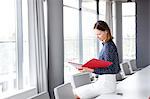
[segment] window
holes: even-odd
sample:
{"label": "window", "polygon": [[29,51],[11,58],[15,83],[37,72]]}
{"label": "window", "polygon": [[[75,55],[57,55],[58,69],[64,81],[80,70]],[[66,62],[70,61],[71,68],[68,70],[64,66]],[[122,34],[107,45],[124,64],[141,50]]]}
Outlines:
{"label": "window", "polygon": [[[1,15],[0,16],[0,48],[0,80],[0,93],[7,92],[5,91],[16,89],[16,82],[17,74],[16,76],[17,69],[17,65],[16,48],[17,50],[16,41],[16,34],[17,36],[16,29],[16,11],[16,6],[15,4],[16,0],[3,0],[1,1],[0,2],[0,13],[4,13]],[[5,14],[3,10],[4,10],[5,8]]]}
{"label": "window", "polygon": [[122,35],[123,41],[123,60],[135,59],[136,57],[136,50],[135,45],[136,47],[135,40],[136,38],[135,33],[136,27],[135,22],[136,24],[135,19],[135,3],[133,2],[129,3],[122,3],[122,27],[123,31],[122,29],[123,33]]}
{"label": "window", "polygon": [[112,27],[112,34],[114,43],[116,44],[116,14],[115,16],[116,12],[116,3],[114,2],[112,2],[112,22],[113,20]]}
{"label": "window", "polygon": [[99,1],[99,19],[105,21],[106,9],[106,1]]}
{"label": "window", "polygon": [[77,8],[78,10],[79,6],[79,0],[63,0],[63,4],[66,6],[72,7],[73,8]]}
{"label": "window", "polygon": [[23,88],[29,87],[30,86],[29,73],[29,44],[28,40],[29,42],[28,37],[28,9],[27,0],[22,0],[22,20],[23,24],[22,22],[23,27],[22,25],[23,29]]}
{"label": "window", "polygon": [[82,8],[86,10],[91,11],[91,12],[96,11],[96,1],[82,1]]}
{"label": "window", "polygon": [[[79,21],[78,16],[79,16],[78,13],[79,11],[78,10],[66,7],[64,7],[64,22],[65,20],[64,25],[64,35],[65,41],[64,39],[65,57],[65,61],[69,61],[71,59],[72,62],[73,60],[77,62],[79,62],[79,41],[78,37],[79,31],[78,23],[79,25],[78,21],[79,23],[78,19]],[[70,17],[72,18],[69,18]]]}
{"label": "window", "polygon": [[[96,1],[91,1],[73,0],[64,0],[63,14],[64,26],[64,61],[65,59],[64,66],[64,76],[65,82],[70,82],[72,74],[78,73],[78,69],[77,71],[73,66],[70,66],[70,64],[68,62],[84,63],[86,61],[90,59],[98,56],[99,44],[95,34],[94,35],[93,28],[94,24],[97,20],[98,19],[104,20],[105,18],[105,3],[107,2],[100,1],[100,14],[101,15],[97,16],[96,5]],[[80,8],[82,9],[79,9]]]}
{"label": "window", "polygon": [[[25,88],[29,87],[30,84],[29,79],[29,56],[28,37],[28,11],[27,0],[21,0],[23,1],[17,0],[4,0],[0,1],[0,12],[4,14],[0,15],[0,39],[0,74],[0,94],[7,92],[12,94],[12,91],[14,91]],[[4,12],[5,9],[5,14]]]}
{"label": "window", "polygon": [[[107,21],[106,20],[106,1],[99,1],[99,20]],[[103,46],[101,41],[99,39],[98,42],[98,51],[99,49],[98,54],[100,50],[101,50]],[[99,42],[100,42],[100,43],[99,44]]]}
{"label": "window", "polygon": [[65,68],[64,66],[64,72],[65,70],[64,74],[65,82],[70,81],[69,77],[71,73],[75,73],[76,71],[75,69],[70,66],[69,66],[68,62],[70,61],[77,62],[78,64],[79,60],[79,37],[78,39],[79,33],[79,10],[64,6],[63,10],[64,8],[64,62],[65,60],[64,64]]}
{"label": "window", "polygon": [[97,21],[96,6],[96,1],[90,1],[88,2],[82,2],[83,7],[81,8],[83,8],[82,13],[82,35],[83,47],[82,52],[83,50],[83,63],[84,63],[90,59],[96,57],[97,57],[97,39],[95,33],[93,31],[93,27],[96,21]]}

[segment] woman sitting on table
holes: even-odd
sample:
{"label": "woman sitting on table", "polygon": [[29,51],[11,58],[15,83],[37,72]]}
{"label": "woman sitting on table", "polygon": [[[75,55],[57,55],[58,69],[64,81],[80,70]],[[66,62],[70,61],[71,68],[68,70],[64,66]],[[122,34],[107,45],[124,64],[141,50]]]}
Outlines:
{"label": "woman sitting on table", "polygon": [[75,89],[75,94],[81,98],[82,99],[88,98],[92,98],[100,95],[106,93],[110,93],[115,92],[116,88],[116,74],[119,73],[120,70],[119,61],[118,55],[117,48],[112,39],[113,39],[110,29],[107,24],[106,22],[102,21],[97,21],[94,26],[94,32],[96,33],[97,37],[101,42],[102,40],[103,47],[100,53],[99,54],[99,59],[112,62],[112,63],[113,64],[106,68],[100,68],[92,69],[84,67],[82,71],[80,72],[91,72],[99,75],[99,77],[97,81],[93,83],[82,86]]}

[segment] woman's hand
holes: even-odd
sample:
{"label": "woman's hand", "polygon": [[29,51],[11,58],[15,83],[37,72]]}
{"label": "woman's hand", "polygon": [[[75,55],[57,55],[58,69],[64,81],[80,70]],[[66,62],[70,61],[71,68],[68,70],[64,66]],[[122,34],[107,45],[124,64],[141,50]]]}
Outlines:
{"label": "woman's hand", "polygon": [[80,72],[94,72],[94,69],[93,69],[86,67],[82,67],[82,71],[81,69]]}
{"label": "woman's hand", "polygon": [[80,99],[80,97],[76,95],[75,96],[76,99]]}

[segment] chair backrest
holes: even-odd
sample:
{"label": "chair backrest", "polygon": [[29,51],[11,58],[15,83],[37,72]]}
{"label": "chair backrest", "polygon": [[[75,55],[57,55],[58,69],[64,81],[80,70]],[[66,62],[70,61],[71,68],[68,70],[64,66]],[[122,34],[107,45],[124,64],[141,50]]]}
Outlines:
{"label": "chair backrest", "polygon": [[129,62],[123,62],[125,63],[121,63],[120,66],[125,75],[129,75],[133,73],[132,72],[128,63]]}
{"label": "chair backrest", "polygon": [[72,77],[72,79],[73,87],[76,88],[84,85],[89,84],[91,83],[90,74],[89,72],[85,72],[83,73],[74,74]]}
{"label": "chair backrest", "polygon": [[136,65],[136,60],[134,59],[130,60],[129,59],[129,64],[130,64],[133,71],[137,71],[138,69]]}
{"label": "chair backrest", "polygon": [[50,99],[49,94],[48,92],[44,92],[40,93],[32,97],[28,98],[29,99]]}
{"label": "chair backrest", "polygon": [[73,89],[72,88],[71,83],[68,83],[60,85],[55,88],[54,87],[54,91],[55,99],[75,99],[75,97],[73,93]]}
{"label": "chair backrest", "polygon": [[123,76],[121,72],[120,72],[116,74],[116,81],[121,81],[125,78],[124,75]]}

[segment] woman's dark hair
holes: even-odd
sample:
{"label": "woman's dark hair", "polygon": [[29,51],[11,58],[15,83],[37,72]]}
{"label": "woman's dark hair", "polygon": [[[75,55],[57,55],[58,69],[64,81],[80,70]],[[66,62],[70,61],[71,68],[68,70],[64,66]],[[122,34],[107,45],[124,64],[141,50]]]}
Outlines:
{"label": "woman's dark hair", "polygon": [[94,26],[94,29],[97,29],[102,31],[106,31],[107,33],[107,38],[105,42],[106,42],[113,39],[110,29],[106,22],[99,20],[101,21],[97,21]]}

